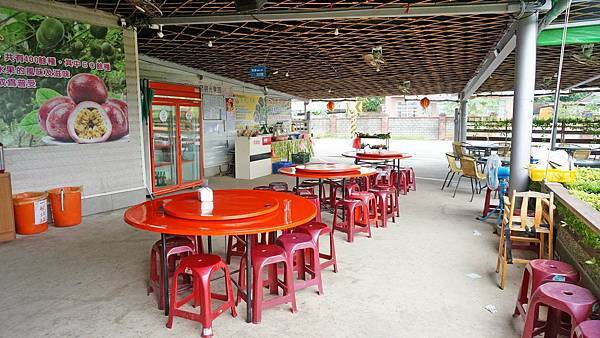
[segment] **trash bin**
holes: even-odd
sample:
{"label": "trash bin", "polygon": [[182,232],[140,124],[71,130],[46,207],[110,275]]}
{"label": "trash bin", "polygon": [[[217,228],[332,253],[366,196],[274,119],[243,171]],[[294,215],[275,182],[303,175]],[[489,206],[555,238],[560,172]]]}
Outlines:
{"label": "trash bin", "polygon": [[47,200],[48,194],[44,192],[26,192],[13,195],[13,205],[15,217],[16,233],[23,235],[27,235],[39,233],[46,231],[48,227]]}
{"label": "trash bin", "polygon": [[62,187],[49,190],[49,198],[53,220],[56,227],[67,227],[77,225],[81,223],[81,187]]}

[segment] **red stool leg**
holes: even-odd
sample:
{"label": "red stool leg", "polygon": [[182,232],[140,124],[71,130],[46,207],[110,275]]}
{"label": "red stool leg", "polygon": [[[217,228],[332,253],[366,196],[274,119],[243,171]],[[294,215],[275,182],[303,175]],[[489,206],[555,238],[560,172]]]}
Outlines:
{"label": "red stool leg", "polygon": [[212,337],[213,335],[212,329],[211,296],[210,278],[209,274],[204,276],[197,276],[201,279],[199,282],[200,292],[202,296],[200,300],[201,308],[200,319],[202,326],[202,330],[201,337]]}
{"label": "red stool leg", "polygon": [[513,317],[514,317],[520,314],[523,315],[525,314],[521,312],[523,309],[522,305],[527,304],[528,300],[528,293],[530,274],[528,268],[524,269],[523,276],[520,289],[518,296],[516,305],[513,313]]}

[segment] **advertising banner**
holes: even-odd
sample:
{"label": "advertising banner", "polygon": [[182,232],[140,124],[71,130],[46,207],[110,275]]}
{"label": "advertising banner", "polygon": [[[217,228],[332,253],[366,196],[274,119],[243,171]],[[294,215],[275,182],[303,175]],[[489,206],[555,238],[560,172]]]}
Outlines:
{"label": "advertising banner", "polygon": [[8,148],[127,141],[129,133],[123,39],[123,31],[119,28],[109,28],[78,22],[0,8],[0,141]]}
{"label": "advertising banner", "polygon": [[235,99],[234,103],[236,114],[236,129],[244,129],[246,126],[253,127],[266,122],[266,107],[264,99],[262,96],[254,95],[243,93],[235,93],[234,97]]}

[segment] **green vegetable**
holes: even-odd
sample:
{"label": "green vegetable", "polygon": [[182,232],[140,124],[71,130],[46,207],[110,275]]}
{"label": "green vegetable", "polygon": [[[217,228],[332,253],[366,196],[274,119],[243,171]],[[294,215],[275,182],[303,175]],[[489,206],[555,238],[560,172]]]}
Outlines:
{"label": "green vegetable", "polygon": [[91,27],[90,25],[90,34],[96,38],[99,39],[103,39],[106,37],[108,30],[108,28],[106,27],[96,26],[92,25]]}
{"label": "green vegetable", "polygon": [[47,49],[52,48],[59,44],[62,40],[64,36],[65,31],[64,26],[60,20],[53,18],[46,18],[39,26],[36,32],[36,38],[38,42],[42,47]]}

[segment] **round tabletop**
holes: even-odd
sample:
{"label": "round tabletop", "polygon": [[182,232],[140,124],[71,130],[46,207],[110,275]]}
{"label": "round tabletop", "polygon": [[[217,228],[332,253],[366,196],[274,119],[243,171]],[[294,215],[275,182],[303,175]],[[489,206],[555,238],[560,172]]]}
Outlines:
{"label": "round tabletop", "polygon": [[373,168],[367,168],[361,167],[359,170],[342,172],[309,172],[296,170],[295,167],[285,167],[280,169],[279,168],[279,173],[287,176],[307,178],[320,179],[339,179],[360,177],[369,176],[377,174],[377,170]]}
{"label": "round tabletop", "polygon": [[176,217],[194,220],[225,220],[240,219],[254,217],[270,213],[276,211],[280,205],[276,198],[272,196],[262,195],[259,198],[254,190],[215,190],[213,193],[213,202],[201,202],[197,197],[197,193],[194,197],[187,194],[182,194],[173,196],[171,201],[164,203],[164,210],[168,215]]}
{"label": "round tabletop", "polygon": [[[312,220],[316,215],[316,208],[313,203],[306,199],[290,193],[269,191],[251,190],[258,200],[265,199],[276,199],[280,207],[273,212],[253,217],[229,220],[191,220],[172,216],[164,212],[165,205],[176,199],[186,199],[197,198],[197,192],[193,192],[164,197],[142,203],[129,208],[124,215],[124,221],[130,225],[142,230],[160,233],[176,235],[218,236],[225,235],[234,235],[255,234],[288,229],[304,224]],[[286,200],[290,200],[290,213],[286,216],[283,206]]]}
{"label": "round tabletop", "polygon": [[354,158],[360,160],[398,160],[402,159],[411,158],[412,155],[395,151],[385,150],[376,150],[378,151],[361,152],[349,151],[342,153],[342,156],[347,157]]}

